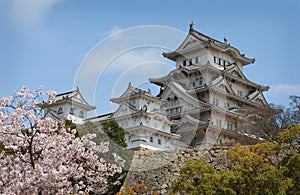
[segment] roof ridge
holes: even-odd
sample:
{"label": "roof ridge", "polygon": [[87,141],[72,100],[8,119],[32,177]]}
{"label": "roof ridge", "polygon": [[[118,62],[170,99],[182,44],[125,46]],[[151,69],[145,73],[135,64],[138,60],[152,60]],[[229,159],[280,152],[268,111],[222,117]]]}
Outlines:
{"label": "roof ridge", "polygon": [[56,96],[60,96],[70,94],[78,90],[71,90],[73,91],[69,91],[57,94]]}

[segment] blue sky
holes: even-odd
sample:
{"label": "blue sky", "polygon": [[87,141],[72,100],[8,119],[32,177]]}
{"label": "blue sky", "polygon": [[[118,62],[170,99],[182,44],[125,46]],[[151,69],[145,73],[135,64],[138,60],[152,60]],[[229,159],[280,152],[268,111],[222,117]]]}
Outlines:
{"label": "blue sky", "polygon": [[[287,104],[289,95],[300,95],[300,62],[299,58],[300,50],[300,1],[296,0],[276,1],[263,1],[259,0],[245,1],[232,0],[228,1],[213,0],[209,1],[173,1],[169,0],[165,1],[154,0],[150,1],[109,1],[57,0],[0,0],[0,62],[1,66],[0,89],[0,97],[11,95],[24,85],[34,89],[42,85],[47,89],[55,89],[58,93],[72,90],[78,85],[89,102],[97,106],[97,114],[102,114],[111,111],[111,104],[108,98],[118,96],[130,81],[137,86],[148,88],[147,78],[164,75],[174,67],[173,63],[164,59],[160,54],[164,51],[175,49],[188,31],[189,23],[193,20],[195,29],[216,39],[222,40],[225,36],[230,43],[247,56],[257,58],[255,63],[245,67],[244,72],[249,79],[258,83],[270,86],[270,91],[265,93],[268,101],[277,104]],[[118,50],[121,42],[127,39],[132,28],[137,39],[143,44],[150,40],[161,41],[161,45],[139,47],[114,55],[107,68],[97,77],[82,77],[78,82],[78,76],[83,70],[91,73],[96,72],[93,67],[85,66],[89,60],[96,64]],[[161,34],[150,30],[153,28],[163,30]],[[93,87],[88,90],[84,89],[90,82]],[[155,93],[155,86],[150,87]]]}

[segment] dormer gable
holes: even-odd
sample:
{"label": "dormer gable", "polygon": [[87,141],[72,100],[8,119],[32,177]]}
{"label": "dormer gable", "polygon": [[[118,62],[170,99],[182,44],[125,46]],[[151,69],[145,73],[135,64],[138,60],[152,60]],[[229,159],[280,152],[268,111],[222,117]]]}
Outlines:
{"label": "dormer gable", "polygon": [[232,65],[234,66],[230,68],[225,71],[230,74],[239,78],[247,80],[245,75],[244,75],[242,71],[239,67],[238,65]]}
{"label": "dormer gable", "polygon": [[123,102],[128,102],[131,100],[135,100],[139,101],[141,99],[148,99],[146,100],[152,103],[154,102],[158,104],[163,104],[165,103],[159,100],[161,99],[152,95],[150,89],[147,91],[137,88],[131,85],[131,83],[129,83],[128,87],[123,94],[120,97],[114,98],[109,99],[114,103],[120,104]]}
{"label": "dormer gable", "polygon": [[42,109],[47,108],[56,107],[59,105],[68,104],[73,105],[77,107],[79,107],[85,110],[86,111],[90,111],[96,109],[96,107],[89,104],[88,103],[84,98],[80,92],[79,88],[77,86],[77,89],[75,90],[63,93],[57,94],[54,100],[54,103],[50,104],[42,104],[40,105]]}
{"label": "dormer gable", "polygon": [[256,103],[259,104],[266,106],[270,106],[269,105],[266,100],[263,94],[260,90],[256,90],[256,91],[248,95],[247,98],[248,99],[251,101]]}
{"label": "dormer gable", "polygon": [[128,86],[128,87],[125,91],[120,97],[129,97],[136,94],[143,92],[146,92],[142,90],[132,86],[130,82]]}
{"label": "dormer gable", "polygon": [[131,104],[125,103],[121,103],[117,110],[114,113],[114,118],[120,117],[122,116],[129,115],[134,113],[139,112],[139,109],[135,108],[136,107],[129,105]]}
{"label": "dormer gable", "polygon": [[212,82],[211,84],[215,87],[223,91],[231,94],[235,94],[235,93],[228,82],[223,76],[219,76],[218,78],[213,81]]}
{"label": "dormer gable", "polygon": [[183,42],[176,50],[178,52],[184,50],[190,49],[196,47],[194,46],[199,46],[203,44],[205,41],[195,37],[194,35],[190,34],[189,34]]}

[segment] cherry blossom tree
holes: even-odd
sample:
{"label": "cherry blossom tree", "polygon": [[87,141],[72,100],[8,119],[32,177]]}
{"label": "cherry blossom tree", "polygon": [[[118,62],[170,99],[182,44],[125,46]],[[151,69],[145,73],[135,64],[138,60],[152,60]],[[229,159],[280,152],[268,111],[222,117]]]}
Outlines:
{"label": "cherry blossom tree", "polygon": [[75,136],[76,130],[71,131],[65,128],[62,121],[59,123],[55,120],[51,118],[45,118],[41,109],[39,103],[51,104],[55,98],[55,92],[51,91],[43,92],[42,86],[39,90],[31,91],[24,86],[20,91],[15,93],[13,97],[5,97],[0,100],[0,143],[4,146],[4,150],[0,152],[0,194],[81,194],[86,192],[100,194],[105,192],[108,184],[107,178],[121,172],[125,162],[116,154],[112,154],[115,160],[114,164],[108,163],[101,157],[101,153],[107,153],[109,144],[107,141],[97,146],[92,140],[96,134],[88,134],[80,138]]}

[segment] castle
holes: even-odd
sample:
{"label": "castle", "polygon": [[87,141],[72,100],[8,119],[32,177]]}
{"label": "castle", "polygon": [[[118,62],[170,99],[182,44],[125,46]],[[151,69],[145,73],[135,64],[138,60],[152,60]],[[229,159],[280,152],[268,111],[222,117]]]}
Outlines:
{"label": "castle", "polygon": [[129,83],[128,87],[120,97],[115,97],[110,100],[120,106],[115,112],[86,119],[86,113],[96,108],[87,103],[81,95],[79,89],[69,92],[57,95],[57,100],[55,104],[49,107],[44,107],[47,114],[56,117],[61,117],[67,114],[74,123],[82,124],[87,121],[93,122],[101,128],[101,124],[106,121],[115,120],[125,131],[125,137],[129,149],[142,147],[153,150],[167,150],[182,149],[186,147],[202,148],[222,144],[235,144],[240,142],[241,137],[246,136],[241,129],[241,123],[247,119],[249,108],[270,107],[262,92],[269,90],[268,86],[260,85],[247,79],[243,72],[243,67],[255,62],[255,58],[249,58],[230,45],[225,38],[223,42],[214,39],[195,30],[192,23],[185,39],[175,51],[163,54],[163,56],[176,63],[176,68],[167,75],[159,78],[149,78],[150,82],[161,87],[159,94],[154,96],[150,91],[146,91],[136,88]]}

